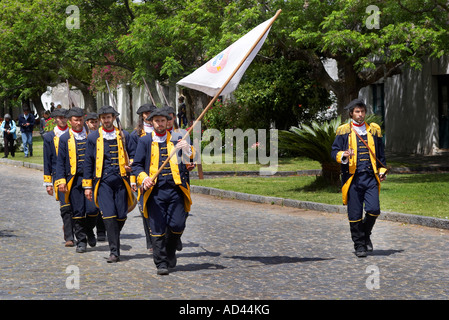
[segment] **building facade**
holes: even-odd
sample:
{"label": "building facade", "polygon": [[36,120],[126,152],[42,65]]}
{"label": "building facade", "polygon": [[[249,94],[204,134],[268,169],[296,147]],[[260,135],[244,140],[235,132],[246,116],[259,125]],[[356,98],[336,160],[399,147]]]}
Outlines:
{"label": "building facade", "polygon": [[425,59],[421,70],[416,70],[408,67],[404,67],[401,74],[383,80],[364,88],[360,92],[360,97],[365,100],[372,112],[382,116],[383,122],[386,149],[391,152],[400,153],[431,155],[449,151],[449,57],[438,59]]}

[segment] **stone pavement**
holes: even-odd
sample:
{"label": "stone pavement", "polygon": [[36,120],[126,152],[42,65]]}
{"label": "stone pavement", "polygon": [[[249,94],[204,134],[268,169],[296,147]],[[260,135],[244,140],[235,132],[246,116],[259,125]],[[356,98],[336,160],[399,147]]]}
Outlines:
{"label": "stone pavement", "polygon": [[[137,209],[130,213],[122,233],[122,261],[116,264],[107,264],[108,247],[106,242],[101,242],[84,254],[76,253],[74,248],[64,247],[58,203],[47,194],[42,186],[42,171],[0,163],[0,300],[76,300],[99,299],[139,300],[156,299],[200,301],[213,300],[283,300],[314,299],[323,300],[432,299],[445,300],[449,298],[449,231],[382,220],[376,224],[373,235],[374,252],[366,258],[358,258],[354,255],[346,215],[219,198],[200,194],[193,194],[193,206],[183,238],[184,248],[178,255],[178,266],[167,276],[157,276],[151,256],[146,251],[142,221]],[[73,280],[79,274],[79,283]]]}

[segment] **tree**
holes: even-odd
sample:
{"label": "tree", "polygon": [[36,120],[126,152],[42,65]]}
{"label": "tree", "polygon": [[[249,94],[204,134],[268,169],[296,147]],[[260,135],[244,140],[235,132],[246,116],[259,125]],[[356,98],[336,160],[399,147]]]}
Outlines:
{"label": "tree", "polygon": [[[337,97],[339,114],[343,114],[343,108],[348,102],[357,97],[360,89],[381,79],[401,73],[401,67],[407,64],[415,68],[421,68],[423,56],[440,57],[447,48],[447,13],[438,5],[414,15],[413,10],[420,8],[427,8],[437,1],[433,0],[414,1],[402,0],[374,1],[370,0],[340,0],[332,1],[310,0],[293,0],[291,1],[274,1],[273,4],[277,4],[293,14],[282,15],[284,26],[289,29],[283,32],[285,42],[284,49],[287,55],[298,60],[307,61],[313,70],[310,74],[329,91],[333,91]],[[323,62],[327,59],[335,59],[338,70],[338,79],[332,79],[326,71]]]}
{"label": "tree", "polygon": [[[84,96],[85,106],[88,111],[93,111],[95,106],[95,99],[90,88],[93,68],[99,65],[117,65],[123,68],[127,67],[120,50],[117,49],[116,40],[119,35],[126,33],[132,18],[129,3],[125,1],[127,5],[123,6],[115,1],[107,0],[84,1],[78,0],[70,1],[66,0],[54,1],[47,0],[33,1],[29,0],[15,1],[4,0],[0,9],[0,77],[0,96],[9,97],[15,96],[21,99],[31,98],[39,108],[40,95],[46,90],[47,86],[55,85],[68,79],[69,83],[80,89]],[[114,61],[109,60],[110,56],[114,56]]]}
{"label": "tree", "polygon": [[[267,7],[264,2],[252,0],[238,1],[194,0],[186,1],[173,0],[149,2],[139,7],[129,33],[119,39],[119,46],[134,64],[135,70],[133,80],[139,83],[142,76],[156,79],[173,84],[202,65],[257,25],[272,16],[275,11]],[[269,36],[261,50],[247,72],[235,94],[238,103],[253,110],[254,117],[266,128],[275,122],[277,127],[285,129],[307,118],[328,105],[327,95],[316,81],[310,81],[307,76],[308,68],[304,62],[284,58],[276,36]],[[187,99],[188,106],[199,101],[206,105],[210,98],[195,90],[183,88],[183,92]],[[283,27],[276,24],[272,29],[280,29]]]}

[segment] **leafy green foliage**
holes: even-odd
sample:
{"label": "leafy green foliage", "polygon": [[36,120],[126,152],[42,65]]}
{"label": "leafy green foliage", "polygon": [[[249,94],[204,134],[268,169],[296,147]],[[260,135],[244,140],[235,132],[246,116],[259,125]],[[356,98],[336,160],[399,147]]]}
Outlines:
{"label": "leafy green foliage", "polygon": [[340,165],[333,160],[331,156],[332,145],[335,139],[337,129],[341,124],[341,117],[336,118],[322,123],[313,120],[309,125],[303,124],[298,127],[291,127],[289,131],[279,131],[279,148],[293,152],[294,155],[306,157],[319,162],[322,166],[322,175],[325,180],[326,181],[332,184],[338,184],[340,173]]}

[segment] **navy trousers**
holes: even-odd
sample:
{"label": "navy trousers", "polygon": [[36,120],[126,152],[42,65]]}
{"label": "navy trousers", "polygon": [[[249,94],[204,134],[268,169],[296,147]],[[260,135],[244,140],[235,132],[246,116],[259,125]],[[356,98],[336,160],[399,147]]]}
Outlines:
{"label": "navy trousers", "polygon": [[122,178],[117,174],[108,174],[103,176],[103,177],[98,188],[98,202],[100,210],[104,219],[111,218],[115,218],[119,220],[126,220],[128,211],[127,196],[127,190]]}
{"label": "navy trousers", "polygon": [[168,227],[171,231],[171,232],[179,234],[183,232],[185,228],[185,223],[187,214],[184,209],[184,197],[182,192],[179,187],[166,184],[159,187],[156,185],[153,189],[147,201],[149,216],[149,222],[151,234],[153,236],[159,236],[164,235]]}
{"label": "navy trousers", "polygon": [[355,175],[348,191],[348,202],[347,206],[348,210],[348,218],[350,222],[354,222],[361,221],[363,216],[363,209],[368,213],[374,216],[380,215],[379,193],[377,181],[373,173],[368,171],[354,173]]}
{"label": "navy trousers", "polygon": [[87,217],[85,216],[92,217],[96,217],[98,214],[98,210],[95,205],[93,201],[88,201],[84,194],[84,190],[82,186],[82,182],[83,176],[78,174],[73,178],[74,180],[71,189],[69,198],[72,209],[74,219],[79,219]]}

